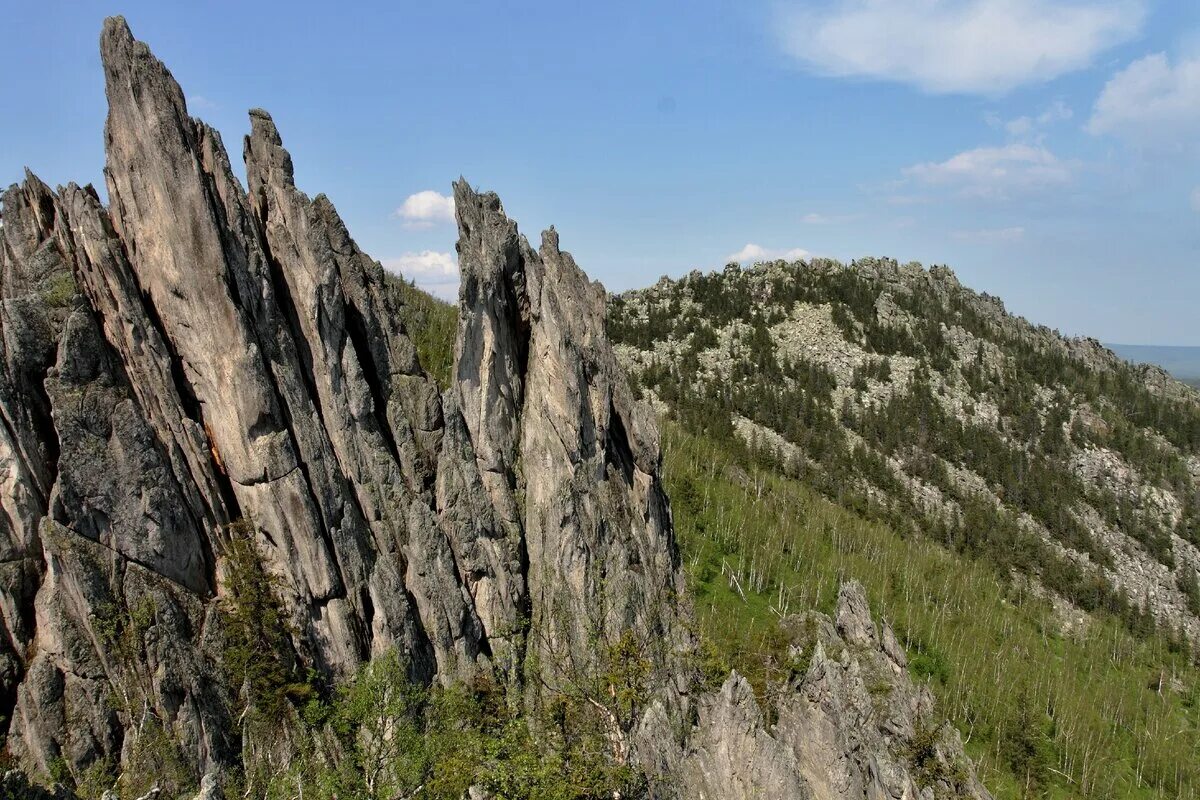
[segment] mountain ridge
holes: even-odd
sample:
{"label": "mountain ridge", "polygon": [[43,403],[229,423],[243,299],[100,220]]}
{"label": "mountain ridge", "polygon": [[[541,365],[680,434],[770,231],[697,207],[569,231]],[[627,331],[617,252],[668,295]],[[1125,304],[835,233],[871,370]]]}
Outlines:
{"label": "mountain ridge", "polygon": [[[1197,613],[1196,506],[1200,484],[1200,395],[1155,367],[1128,365],[1093,339],[1071,339],[1007,314],[998,299],[964,290],[949,270],[868,258],[849,266],[830,261],[768,263],[689,275],[611,297],[609,330],[636,390],[659,409],[675,447],[673,493],[692,583],[701,599],[703,630],[762,672],[771,673],[770,618],[828,593],[829,581],[847,571],[868,581],[871,596],[892,616],[922,673],[954,698],[951,717],[985,749],[980,769],[991,788],[1011,796],[1135,796],[1144,789],[1165,797],[1193,795],[1196,777],[1180,766],[1188,756],[1140,727],[1161,724],[1193,743]],[[919,566],[970,573],[975,598],[961,596],[964,586],[917,576]],[[1088,703],[1091,692],[1112,702],[1128,739]],[[978,669],[990,669],[1007,690],[998,698]],[[925,554],[925,543],[945,551],[950,562]],[[729,628],[749,626],[760,645]],[[995,626],[976,620],[980,612],[997,617]],[[1160,676],[1145,691],[1143,673]],[[1147,779],[1147,758],[1159,765]],[[1016,752],[1042,753],[1031,762]]]}
{"label": "mountain ridge", "polygon": [[1164,345],[1132,345],[1106,342],[1106,346],[1119,356],[1133,363],[1149,363],[1159,366],[1180,380],[1191,385],[1200,380],[1200,347],[1194,346]]}
{"label": "mountain ridge", "polygon": [[[948,269],[868,259],[847,267],[831,261],[773,263],[686,278],[615,296],[610,327],[624,363],[653,402],[664,389],[673,397],[659,406],[679,412],[680,402],[716,405],[698,413],[745,441],[758,437],[789,459],[821,465],[827,492],[854,485],[867,495],[898,479],[911,485],[890,489],[912,513],[929,516],[919,505],[931,503],[961,519],[962,501],[1005,491],[1017,501],[1005,504],[1018,528],[1042,528],[1039,537],[1087,570],[1091,563],[1109,571],[1107,554],[1127,545],[1094,543],[1093,531],[1140,540],[1128,544],[1183,572],[1197,569],[1195,476],[1200,467],[1196,444],[1200,396],[1156,366],[1129,366],[1093,339],[1065,337],[1007,314],[997,299],[964,290]],[[1197,620],[1169,576],[1162,573],[1149,597],[1143,568],[1124,563],[1125,573],[1109,577],[1132,585],[1135,602],[1162,601],[1153,612],[1171,626],[1185,625],[1195,635]],[[1136,483],[1147,514],[1162,519],[1129,521],[1123,534],[1108,478],[1113,471]],[[931,426],[935,440],[923,446],[940,451],[929,464],[899,465],[911,443],[897,437],[909,421]],[[1044,484],[1070,494],[1080,506],[1065,513],[1055,496],[1031,494]],[[1024,453],[1023,446],[1041,444],[1043,437],[1065,453]],[[1160,479],[1177,488],[1170,500],[1155,495]],[[1137,427],[1138,414],[1153,426],[1171,425],[1167,441],[1158,429]],[[857,467],[840,464],[857,450],[867,461]],[[766,366],[766,375],[738,370],[746,362]],[[1152,474],[1144,485],[1126,455]],[[796,446],[798,436],[818,451],[814,459]],[[1065,415],[1056,428],[1047,414]],[[1068,449],[1076,460],[1063,472]],[[1124,411],[1106,399],[1120,396]],[[776,428],[791,426],[791,440]],[[785,419],[789,406],[801,413]]]}

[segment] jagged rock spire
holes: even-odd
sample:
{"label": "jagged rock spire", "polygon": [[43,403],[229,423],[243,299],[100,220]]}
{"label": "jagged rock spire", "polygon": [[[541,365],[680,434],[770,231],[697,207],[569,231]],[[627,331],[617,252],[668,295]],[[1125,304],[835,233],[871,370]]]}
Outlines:
{"label": "jagged rock spire", "polygon": [[[211,683],[220,658],[213,641],[230,521],[249,519],[266,566],[276,576],[295,630],[294,646],[301,661],[343,678],[372,655],[397,646],[420,679],[460,675],[492,652],[469,589],[474,533],[437,501],[440,492],[470,499],[470,485],[434,491],[437,468],[464,456],[442,452],[442,412],[436,385],[421,369],[380,266],[358,250],[327,198],[310,200],[295,188],[289,157],[268,114],[255,110],[246,149],[249,195],[233,177],[219,135],[188,115],[182,92],[168,71],[118,17],[105,22],[100,48],[110,106],[105,134],[111,218],[91,190],[68,186],[56,195],[32,176],[5,195],[4,308],[29,308],[4,329],[38,346],[8,349],[0,406],[13,424],[0,446],[0,457],[13,466],[2,499],[14,522],[9,571],[25,569],[1,603],[9,647],[5,686],[11,710],[10,748],[42,771],[60,754],[79,769],[101,756],[120,757],[122,730],[141,723],[105,698],[137,694],[181,742],[195,743],[199,767],[231,763],[229,709],[238,688]],[[146,634],[162,643],[116,664],[104,631],[153,606]],[[170,664],[171,681],[146,680]]]}
{"label": "jagged rock spire", "polygon": [[[220,135],[188,114],[182,91],[166,68],[118,17],[106,20],[100,42],[110,112],[105,129],[109,210],[90,188],[66,187],[56,194],[32,177],[6,196],[4,296],[29,306],[55,280],[63,285],[62,307],[7,323],[7,336],[29,329],[39,348],[9,347],[3,408],[15,432],[2,443],[14,475],[2,498],[14,521],[11,551],[28,555],[29,580],[16,580],[2,607],[12,643],[8,684],[17,711],[9,732],[15,752],[43,769],[61,752],[74,767],[116,753],[132,712],[103,706],[104,693],[138,694],[182,740],[199,743],[209,765],[232,757],[221,736],[237,686],[206,690],[201,678],[216,671],[210,633],[222,590],[229,522],[248,519],[267,569],[276,576],[294,627],[298,659],[342,677],[368,657],[397,646],[420,678],[446,680],[494,663],[516,678],[527,646],[580,670],[594,663],[596,641],[613,641],[629,630],[644,644],[669,649],[683,640],[669,598],[680,588],[652,419],[633,405],[603,334],[604,291],[587,280],[548,232],[534,253],[492,195],[477,196],[459,182],[465,283],[455,383],[443,398],[419,364],[380,265],[359,250],[327,197],[309,198],[295,186],[291,158],[269,113],[254,109],[245,143],[247,190],[233,176]],[[117,667],[98,627],[142,607],[140,595],[178,625],[156,614],[145,624],[164,644]],[[171,691],[141,677],[174,663]],[[106,398],[103,406],[70,404],[73,391]],[[38,654],[26,662],[23,643],[34,640]]]}
{"label": "jagged rock spire", "polygon": [[496,194],[478,194],[461,178],[454,186],[462,282],[454,390],[473,441],[477,460],[498,516],[522,527],[527,557],[531,615],[530,646],[548,671],[595,668],[598,648],[628,634],[661,664],[686,643],[675,600],[683,591],[666,499],[660,483],[658,433],[652,413],[634,402],[605,333],[605,291],[586,277],[568,253],[561,251],[554,228],[543,233],[541,249],[535,252],[506,215]]}

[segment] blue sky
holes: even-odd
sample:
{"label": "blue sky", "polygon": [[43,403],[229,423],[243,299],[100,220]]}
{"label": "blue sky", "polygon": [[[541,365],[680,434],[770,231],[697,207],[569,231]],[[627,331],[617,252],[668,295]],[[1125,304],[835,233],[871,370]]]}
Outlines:
{"label": "blue sky", "polygon": [[301,189],[329,195],[366,251],[444,295],[454,292],[453,227],[445,195],[458,175],[497,193],[531,239],[552,222],[581,265],[613,291],[742,259],[806,253],[849,259],[870,254],[950,265],[965,284],[1003,297],[1010,309],[1061,330],[1117,342],[1200,345],[1200,3],[1183,0],[884,0],[500,3],[463,3],[6,3],[0,107],[0,183],[18,181],[26,164],[51,184],[72,180],[102,185],[104,96],[96,42],[104,15],[120,12],[181,81],[192,112],[219,128],[236,162],[251,106],[271,111],[293,156]]}

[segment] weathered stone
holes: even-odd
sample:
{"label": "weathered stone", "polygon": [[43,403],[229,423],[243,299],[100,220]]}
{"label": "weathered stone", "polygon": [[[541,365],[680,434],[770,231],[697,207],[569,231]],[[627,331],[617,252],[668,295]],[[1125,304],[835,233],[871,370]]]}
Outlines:
{"label": "weathered stone", "polygon": [[636,407],[604,331],[606,292],[587,278],[560,246],[553,228],[543,234],[541,250],[535,252],[507,218],[495,194],[478,194],[462,179],[454,187],[460,235],[461,309],[454,392],[476,455],[480,475],[501,525],[519,525],[524,532],[531,616],[529,641],[551,684],[564,679],[563,670],[589,670],[597,664],[596,641],[611,644],[629,635],[661,665],[683,640],[676,600],[683,590],[666,501],[660,482],[657,429],[651,413]]}
{"label": "weathered stone", "polygon": [[813,796],[790,747],[769,734],[750,685],[738,673],[732,673],[716,696],[701,702],[696,732],[689,743],[689,750],[677,772],[682,785],[681,797],[693,797],[699,800],[751,800],[755,798],[808,798]]}
{"label": "weathered stone", "polygon": [[[805,620],[784,620],[784,630],[795,635],[810,633],[795,649],[812,648],[807,672],[773,693],[770,702],[777,722],[769,727],[748,684],[735,673],[715,696],[700,699],[699,716],[682,756],[660,755],[661,771],[672,773],[683,782],[679,797],[810,797],[848,800],[922,797],[932,786],[922,785],[931,771],[939,776],[938,796],[991,798],[975,778],[956,735],[945,731],[926,688],[915,686],[877,637],[862,585],[852,581],[839,588],[836,622],[815,613]],[[931,759],[943,768],[919,770],[912,760],[910,746],[918,732],[938,730]],[[891,630],[885,626],[885,643]]]}

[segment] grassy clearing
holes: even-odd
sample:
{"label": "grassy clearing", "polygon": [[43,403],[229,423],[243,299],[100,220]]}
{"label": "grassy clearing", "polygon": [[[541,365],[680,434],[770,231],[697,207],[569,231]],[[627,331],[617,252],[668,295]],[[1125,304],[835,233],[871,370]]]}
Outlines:
{"label": "grassy clearing", "polygon": [[890,528],[844,510],[809,489],[668,423],[665,428],[665,476],[702,633],[764,692],[784,658],[775,630],[779,615],[811,608],[831,611],[840,579],[857,577],[868,589],[873,609],[890,619],[910,652],[914,676],[931,682],[943,711],[960,728],[987,784],[999,797],[1192,798],[1200,796],[1200,682],[1187,654],[1173,651],[1164,639],[1136,639],[1116,620],[1096,617],[1081,631],[1066,636],[1050,604],[1019,589],[988,566],[962,558],[923,538],[903,537]]}

